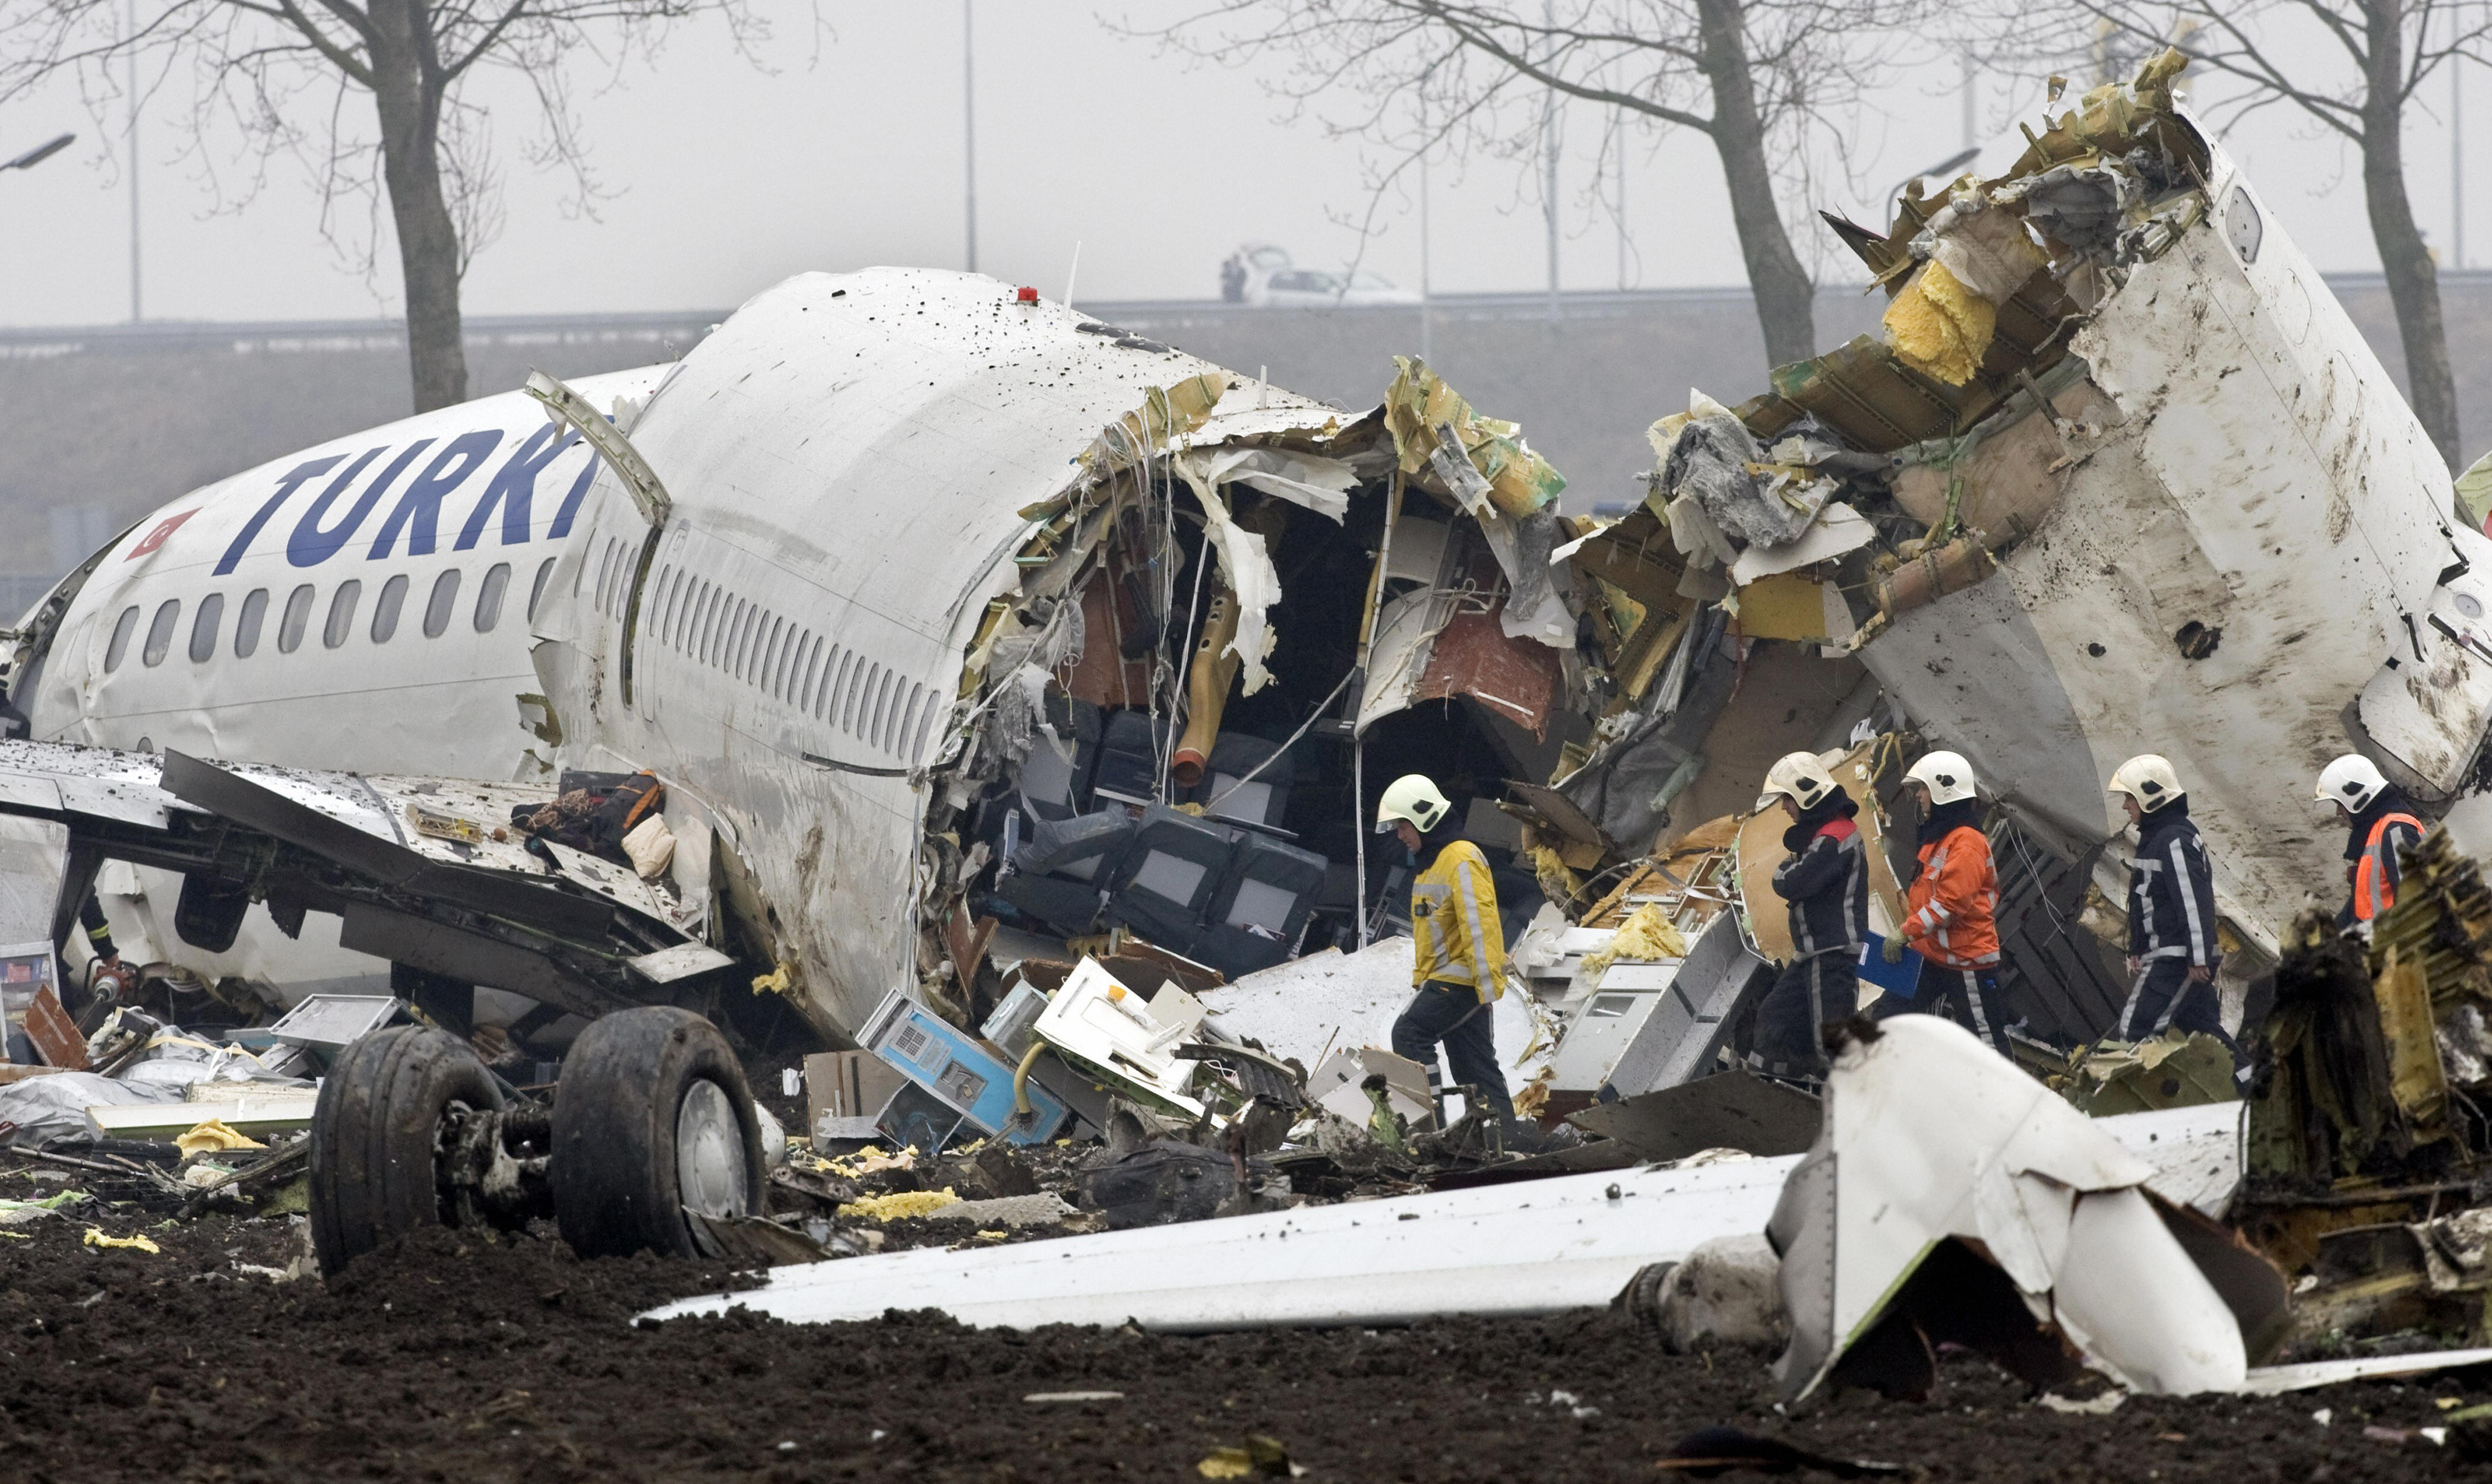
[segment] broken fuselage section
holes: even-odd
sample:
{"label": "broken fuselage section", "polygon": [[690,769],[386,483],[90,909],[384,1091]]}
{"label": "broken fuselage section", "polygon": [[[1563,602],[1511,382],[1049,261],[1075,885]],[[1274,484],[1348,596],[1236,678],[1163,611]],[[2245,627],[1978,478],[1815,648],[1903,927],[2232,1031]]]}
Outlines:
{"label": "broken fuselage section", "polygon": [[1351,753],[1363,751],[1370,794],[1402,771],[1429,771],[1456,797],[1494,799],[1507,777],[1546,777],[1564,743],[1584,736],[1606,681],[1576,650],[1578,591],[1548,554],[1570,536],[1553,504],[1562,481],[1505,426],[1476,414],[1419,363],[1404,363],[1381,408],[1358,416],[1276,390],[977,278],[913,270],[794,279],[751,302],[685,359],[627,432],[668,494],[663,522],[618,489],[550,581],[536,654],[568,768],[651,768],[712,814],[733,952],[766,967],[825,1038],[845,1038],[897,987],[981,1017],[1001,987],[985,948],[997,925],[1056,941],[1116,932],[1233,976],[1357,935],[1391,868],[1373,860],[1374,893],[1357,876],[1368,836]]}
{"label": "broken fuselage section", "polygon": [[2480,618],[2492,595],[2492,546],[2456,515],[2448,471],[2355,327],[2232,161],[2172,98],[2175,53],[2050,121],[2003,173],[1904,198],[1885,234],[1829,218],[1891,294],[1886,332],[1774,372],[1772,390],[1731,410],[1706,402],[1654,429],[1662,459],[1645,521],[1672,530],[1684,567],[1722,585],[1744,632],[1812,638],[1865,665],[1905,727],[1966,755],[2027,845],[2094,877],[2111,930],[2123,893],[2106,776],[2125,757],[2160,752],[2176,766],[2210,846],[2234,982],[2274,966],[2277,931],[2307,895],[2337,890],[2340,837],[2311,806],[2304,780],[2344,751],[2360,750],[2426,808],[2468,792],[2492,701],[2492,648]]}

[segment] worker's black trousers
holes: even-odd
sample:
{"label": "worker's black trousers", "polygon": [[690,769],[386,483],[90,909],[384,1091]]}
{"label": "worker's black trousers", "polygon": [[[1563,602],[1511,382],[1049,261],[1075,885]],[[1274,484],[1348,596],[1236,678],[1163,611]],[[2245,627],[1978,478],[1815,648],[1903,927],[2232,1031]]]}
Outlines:
{"label": "worker's black trousers", "polygon": [[1967,1028],[1987,1045],[2013,1060],[2012,1046],[2006,1034],[2004,1009],[2000,994],[1997,968],[1966,969],[1943,965],[1933,961],[1924,965],[1920,983],[1925,995],[1934,984],[1938,992],[1931,1004],[1914,1006],[1938,1013]]}
{"label": "worker's black trousers", "polygon": [[1510,1095],[1494,1045],[1492,1008],[1468,986],[1431,981],[1421,986],[1391,1030],[1392,1051],[1426,1067],[1433,1095],[1441,1086],[1436,1047],[1441,1042],[1455,1083],[1477,1089],[1479,1102],[1508,1122],[1515,1116]]}
{"label": "worker's black trousers", "polygon": [[1851,950],[1837,950],[1799,959],[1784,968],[1759,1007],[1750,1063],[1756,1070],[1782,1077],[1824,1077],[1828,1065],[1822,1039],[1825,1023],[1847,1019],[1856,1013],[1857,968]]}
{"label": "worker's black trousers", "polygon": [[2212,982],[2193,982],[2188,979],[2189,964],[2183,957],[2149,959],[2134,983],[2116,1028],[2121,1039],[2134,1041],[2154,1038],[2169,1029],[2210,1034],[2233,1054],[2238,1077],[2248,1064],[2240,1045],[2221,1026],[2219,994]]}

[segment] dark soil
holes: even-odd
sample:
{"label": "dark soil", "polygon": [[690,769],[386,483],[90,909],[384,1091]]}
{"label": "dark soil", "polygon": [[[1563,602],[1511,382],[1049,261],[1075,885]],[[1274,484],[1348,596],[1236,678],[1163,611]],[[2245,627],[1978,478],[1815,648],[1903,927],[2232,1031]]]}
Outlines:
{"label": "dark soil", "polygon": [[[972,1331],[922,1315],[845,1326],[792,1327],[748,1316],[634,1327],[632,1314],[666,1298],[734,1286],[724,1270],[647,1260],[578,1262],[556,1241],[437,1234],[360,1261],[336,1279],[279,1282],[241,1267],[282,1268],[300,1246],[295,1223],[217,1216],[180,1227],[145,1227],[161,1255],[81,1246],[87,1220],[44,1218],[0,1243],[0,1475],[38,1481],[395,1479],[443,1481],[911,1478],[1198,1480],[1197,1462],[1256,1433],[1277,1439],[1315,1480],[1670,1479],[1654,1463],[1697,1428],[1727,1424],[1835,1456],[1895,1461],[1936,1480],[2416,1480],[2478,1471],[2413,1432],[2492,1395],[2482,1379],[2341,1387],[2270,1401],[2133,1399],[2107,1417],[2059,1415],[1977,1359],[1951,1359],[1933,1402],[1908,1405],[1853,1393],[1794,1419],[1770,1407],[1761,1356],[1664,1357],[1628,1322],[1600,1312],[1534,1321],[1446,1321],[1395,1331],[1298,1331],[1182,1338],[1100,1330]],[[1114,1402],[1029,1403],[1031,1392],[1122,1391]],[[106,1209],[100,1226],[121,1235],[147,1219]]]}

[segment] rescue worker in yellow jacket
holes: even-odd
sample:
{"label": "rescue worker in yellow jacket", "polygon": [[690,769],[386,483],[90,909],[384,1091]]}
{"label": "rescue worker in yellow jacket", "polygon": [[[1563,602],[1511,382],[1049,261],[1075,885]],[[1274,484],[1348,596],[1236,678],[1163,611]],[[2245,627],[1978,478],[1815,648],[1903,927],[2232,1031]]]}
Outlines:
{"label": "rescue worker in yellow jacket", "polygon": [[1449,801],[1428,777],[1411,773],[1394,781],[1381,795],[1376,827],[1379,833],[1393,833],[1417,858],[1410,910],[1414,940],[1413,999],[1392,1027],[1392,1051],[1426,1067],[1432,1094],[1442,1108],[1437,1047],[1441,1043],[1455,1083],[1465,1087],[1472,1102],[1510,1123],[1514,1115],[1510,1095],[1494,1045],[1492,1003],[1502,994],[1506,958],[1491,869],[1478,846],[1461,837]]}
{"label": "rescue worker in yellow jacket", "polygon": [[2338,818],[2350,828],[2345,853],[2350,899],[2338,914],[2338,926],[2368,931],[2370,924],[2392,905],[2401,877],[2400,852],[2418,845],[2426,831],[2412,803],[2365,757],[2350,754],[2332,760],[2318,776],[2316,801],[2333,805]]}

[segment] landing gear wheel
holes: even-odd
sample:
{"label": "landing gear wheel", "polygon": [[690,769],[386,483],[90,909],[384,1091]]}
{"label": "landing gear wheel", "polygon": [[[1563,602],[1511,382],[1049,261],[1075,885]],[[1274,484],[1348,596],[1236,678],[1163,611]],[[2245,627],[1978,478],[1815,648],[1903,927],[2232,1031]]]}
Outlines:
{"label": "landing gear wheel", "polygon": [[739,1063],[716,1026],[686,1010],[647,1006],[602,1017],[581,1033],[569,1054],[555,1093],[549,1174],[557,1222],[564,1238],[580,1257],[628,1255],[645,1249],[666,1256],[715,1256],[684,1216],[686,1207],[711,1218],[760,1213],[764,1173],[758,1120]]}
{"label": "landing gear wheel", "polygon": [[315,1107],[310,1141],[310,1216],[314,1247],[322,1271],[334,1273],[353,1258],[423,1226],[462,1226],[475,1218],[449,1184],[443,1150],[444,1129],[455,1131],[474,1113],[499,1111],[503,1098],[490,1074],[462,1042],[436,1029],[397,1025],[371,1033],[346,1048],[325,1079]]}

